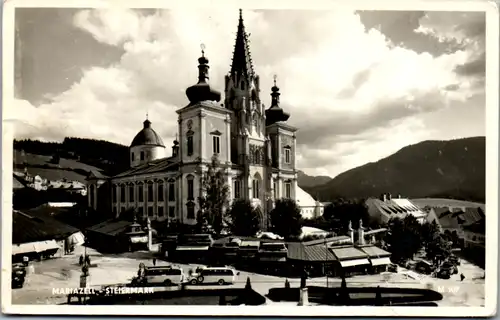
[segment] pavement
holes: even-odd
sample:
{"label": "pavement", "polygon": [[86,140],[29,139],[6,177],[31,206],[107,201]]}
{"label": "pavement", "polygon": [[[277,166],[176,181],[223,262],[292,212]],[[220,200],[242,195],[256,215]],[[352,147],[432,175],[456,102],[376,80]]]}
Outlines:
{"label": "pavement", "polygon": [[[484,306],[484,298],[485,294],[484,279],[479,279],[485,274],[482,269],[462,260],[458,275],[453,275],[451,279],[438,279],[427,276],[411,277],[404,268],[398,273],[356,276],[346,279],[348,286],[355,287],[365,286],[429,288],[441,292],[445,298],[437,304],[445,306]],[[74,253],[60,258],[46,260],[39,262],[33,262],[33,273],[28,274],[23,288],[12,289],[12,304],[59,304],[66,303],[67,299],[65,295],[54,293],[52,289],[61,288],[78,288],[80,283],[81,268],[78,263],[78,258],[84,251],[85,247],[77,247]],[[139,264],[152,265],[152,253],[143,251],[117,254],[102,254],[88,247],[86,251],[91,259],[89,286],[94,287],[130,283],[131,279],[137,274]],[[244,288],[248,276],[253,289],[263,295],[267,295],[270,288],[284,286],[286,278],[240,271],[237,282],[227,287]],[[325,277],[307,279],[308,285],[327,286],[327,281]],[[190,268],[195,269],[198,264],[182,264],[174,263],[182,268],[187,275]],[[328,278],[328,285],[332,287],[340,286],[341,280],[337,278]],[[299,287],[301,279],[289,279],[291,287]],[[157,259],[156,265],[167,265],[171,263]],[[466,277],[464,281],[460,281],[459,273],[463,273]],[[202,286],[207,289],[213,286]]]}

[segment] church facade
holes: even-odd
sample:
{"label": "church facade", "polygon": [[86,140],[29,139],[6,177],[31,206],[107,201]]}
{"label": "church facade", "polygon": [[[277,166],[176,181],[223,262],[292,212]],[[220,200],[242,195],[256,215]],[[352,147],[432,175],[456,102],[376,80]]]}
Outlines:
{"label": "church facade", "polygon": [[297,190],[296,149],[296,128],[286,123],[290,115],[280,107],[280,93],[275,81],[271,91],[271,105],[266,110],[260,95],[261,91],[259,77],[255,72],[250,54],[248,38],[240,9],[239,21],[231,68],[225,78],[224,96],[209,85],[209,62],[202,49],[202,55],[198,60],[198,83],[186,89],[186,93],[189,103],[176,111],[178,116],[178,135],[169,152],[158,134],[153,130],[151,122],[147,119],[143,122],[143,128],[132,141],[130,148],[130,169],[111,178],[92,176],[88,177],[88,205],[96,209],[100,200],[98,194],[105,181],[111,186],[110,209],[117,216],[124,211],[134,207],[137,213],[152,220],[165,221],[177,221],[184,224],[195,225],[198,208],[198,197],[202,195],[201,185],[202,177],[214,155],[219,158],[221,169],[225,171],[230,192],[230,201],[237,199],[248,199],[260,213],[261,227],[266,230],[268,221],[267,214],[273,207],[276,200],[282,198],[296,199]]}

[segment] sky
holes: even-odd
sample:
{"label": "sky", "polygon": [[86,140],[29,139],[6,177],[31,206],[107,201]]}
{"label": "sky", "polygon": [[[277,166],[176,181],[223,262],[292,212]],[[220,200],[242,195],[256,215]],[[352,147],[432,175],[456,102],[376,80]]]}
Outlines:
{"label": "sky", "polygon": [[[341,9],[328,11],[280,10],[243,10],[243,16],[255,70],[260,77],[262,103],[269,108],[274,74],[280,87],[282,108],[291,114],[288,123],[297,127],[297,167],[310,175],[328,175],[332,177],[352,168],[387,157],[405,146],[427,140],[445,140],[473,136],[485,136],[485,14],[480,12],[354,11]],[[7,117],[15,122],[15,137],[59,142],[67,136],[100,139],[127,145],[142,128],[146,113],[169,149],[177,131],[177,109],[189,104],[184,90],[197,82],[197,58],[201,55],[200,44],[205,44],[205,54],[210,61],[210,82],[215,89],[224,92],[224,75],[229,73],[238,20],[238,11],[224,9],[198,10],[161,10],[37,8],[17,8],[16,13],[17,27],[15,68],[16,100]]]}

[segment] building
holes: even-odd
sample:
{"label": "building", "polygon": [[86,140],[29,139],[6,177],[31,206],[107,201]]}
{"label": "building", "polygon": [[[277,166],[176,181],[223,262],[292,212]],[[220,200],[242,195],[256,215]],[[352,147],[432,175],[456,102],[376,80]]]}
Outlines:
{"label": "building", "polygon": [[83,244],[84,239],[82,234],[78,229],[42,214],[37,214],[34,212],[27,213],[16,210],[13,211],[12,248],[13,261],[21,261],[23,256],[27,256],[31,259],[39,259],[51,256],[60,257],[69,252],[72,247]]}
{"label": "building", "polygon": [[385,224],[393,218],[404,218],[409,214],[415,217],[418,221],[422,223],[425,221],[427,214],[416,205],[409,200],[410,199],[402,198],[399,194],[397,198],[392,198],[391,194],[387,193],[381,195],[380,199],[374,198],[368,198],[365,203],[366,203],[370,217],[374,220],[381,224]]}
{"label": "building", "polygon": [[483,209],[480,207],[467,207],[463,208],[449,207],[436,207],[430,209],[426,219],[429,222],[436,223],[440,231],[446,235],[449,235],[453,241],[466,246],[466,237],[465,226],[470,226],[480,222],[482,220],[486,218]]}
{"label": "building", "polygon": [[[260,95],[260,81],[252,62],[248,37],[240,9],[240,14],[231,67],[225,78],[224,96],[209,85],[209,61],[203,50],[198,62],[198,83],[185,89],[189,104],[177,110],[178,122],[178,133],[170,155],[161,137],[155,132],[149,119],[144,120],[142,130],[134,137],[130,146],[130,169],[111,178],[93,175],[88,178],[88,204],[95,209],[101,201],[98,190],[102,188],[111,200],[110,208],[116,216],[130,208],[135,208],[138,214],[154,221],[173,221],[189,225],[196,225],[196,214],[199,208],[197,198],[202,195],[201,180],[213,156],[217,156],[224,171],[227,175],[227,183],[230,188],[230,199],[249,199],[260,214],[261,228],[267,228],[267,213],[273,208],[275,199],[285,198],[296,199],[300,190],[297,185],[296,154],[296,128],[286,123],[290,116],[280,106],[280,93],[276,83],[271,89],[271,105],[266,110]],[[312,205],[307,203],[307,210],[312,210]],[[106,181],[110,186],[110,191],[106,189]]]}
{"label": "building", "polygon": [[322,216],[324,212],[324,206],[321,202],[317,201],[310,195],[301,188],[297,186],[296,193],[296,201],[301,210],[301,214],[304,219],[313,219]]}

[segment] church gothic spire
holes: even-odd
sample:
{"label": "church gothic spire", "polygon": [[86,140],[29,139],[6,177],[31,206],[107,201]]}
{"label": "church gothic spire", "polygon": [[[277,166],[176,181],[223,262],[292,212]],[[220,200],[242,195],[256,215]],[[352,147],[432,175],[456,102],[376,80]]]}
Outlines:
{"label": "church gothic spire", "polygon": [[248,35],[245,30],[242,14],[242,10],[240,8],[239,13],[239,20],[233,55],[231,69],[231,75],[237,74],[244,77],[247,81],[255,76],[253,65],[249,48],[249,42]]}

